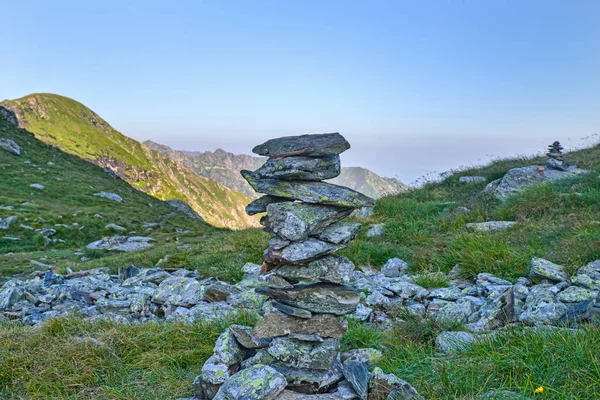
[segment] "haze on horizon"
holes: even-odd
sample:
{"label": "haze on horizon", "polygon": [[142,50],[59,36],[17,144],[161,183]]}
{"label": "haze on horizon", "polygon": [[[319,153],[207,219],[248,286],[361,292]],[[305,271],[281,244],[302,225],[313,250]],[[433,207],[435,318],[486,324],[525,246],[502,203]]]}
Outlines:
{"label": "haze on horizon", "polygon": [[204,151],[219,148],[248,155],[254,145],[276,136],[339,131],[354,147],[343,155],[345,166],[359,165],[409,183],[429,172],[440,172],[463,165],[484,163],[495,157],[540,153],[551,141],[560,140],[567,149],[590,143],[590,137],[600,131],[600,23],[600,2],[594,1],[393,1],[358,2],[182,1],[167,5],[157,1],[93,2],[41,1],[11,2],[2,5],[3,39],[0,67],[0,99],[11,99],[42,91],[71,97],[90,107],[121,132],[141,141],[149,139],[178,149]]}

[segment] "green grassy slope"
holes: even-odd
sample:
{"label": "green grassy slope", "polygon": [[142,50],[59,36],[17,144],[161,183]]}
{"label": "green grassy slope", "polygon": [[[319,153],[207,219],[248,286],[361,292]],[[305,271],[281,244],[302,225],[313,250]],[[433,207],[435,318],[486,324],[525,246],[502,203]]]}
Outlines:
{"label": "green grassy slope", "polygon": [[[157,240],[156,245],[141,257],[140,265],[153,265],[168,252],[176,250],[175,238],[191,243],[198,252],[206,255],[206,261],[196,260],[198,268],[215,266],[215,258],[219,255],[226,264],[230,257],[238,263],[249,257],[257,261],[261,251],[255,250],[252,257],[239,255],[246,254],[245,245],[227,246],[227,238],[239,238],[257,230],[234,232],[213,227],[179,213],[165,218],[161,224],[150,231],[143,227],[143,223],[152,223],[176,210],[170,205],[133,188],[125,181],[112,176],[99,167],[38,140],[30,132],[0,120],[0,137],[13,140],[23,149],[20,157],[0,149],[0,218],[18,216],[8,230],[0,230],[0,276],[26,272],[36,268],[30,265],[30,260],[37,260],[64,271],[67,266],[74,269],[90,268],[86,264],[100,263],[117,268],[121,263],[122,254],[91,252],[85,250],[86,245],[107,235],[119,234],[104,227],[112,222],[140,235],[148,235]],[[60,239],[57,243],[44,244],[43,237],[35,232],[21,227],[22,224],[34,228],[54,228],[58,233],[51,239]],[[117,203],[93,194],[101,191],[114,192],[123,197],[123,203]],[[34,183],[42,184],[46,189],[40,190],[29,187]],[[82,255],[91,259],[84,263],[80,262]],[[16,242],[3,237],[21,239]]]}
{"label": "green grassy slope", "polygon": [[11,111],[16,115],[20,127],[34,133],[36,137],[44,142],[58,147],[62,150],[112,170],[135,187],[159,199],[177,199],[185,201],[200,215],[212,225],[237,229],[257,225],[257,220],[245,214],[244,207],[250,201],[247,197],[212,180],[199,176],[166,157],[121,134],[90,109],[72,99],[52,94],[33,94],[16,100],[4,101],[0,105]]}

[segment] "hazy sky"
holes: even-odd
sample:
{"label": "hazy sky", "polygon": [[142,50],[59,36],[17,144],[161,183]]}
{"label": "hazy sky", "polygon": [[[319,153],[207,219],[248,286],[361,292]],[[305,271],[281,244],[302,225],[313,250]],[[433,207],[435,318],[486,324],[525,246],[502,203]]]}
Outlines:
{"label": "hazy sky", "polygon": [[354,146],[343,158],[344,165],[360,165],[410,183],[423,174],[468,164],[477,164],[498,156],[538,152],[555,139],[563,141],[567,148],[600,131],[600,1],[457,0],[447,1],[198,1],[27,1],[3,1],[0,7],[2,37],[0,49],[0,98],[17,98],[33,92],[54,92],[82,101],[124,134],[140,140],[150,139],[186,150],[213,150],[220,147],[233,152],[249,153],[252,146],[274,136],[340,131]]}

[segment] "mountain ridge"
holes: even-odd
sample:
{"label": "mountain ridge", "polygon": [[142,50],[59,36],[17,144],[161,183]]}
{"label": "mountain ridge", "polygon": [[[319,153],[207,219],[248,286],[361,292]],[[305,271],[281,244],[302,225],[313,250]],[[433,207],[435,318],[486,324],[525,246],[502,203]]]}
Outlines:
{"label": "mountain ridge", "polygon": [[248,197],[210,179],[199,175],[172,160],[117,131],[93,111],[75,100],[59,95],[43,93],[29,95],[18,99],[0,102],[0,107],[13,113],[19,126],[34,134],[37,139],[109,170],[123,179],[135,188],[162,200],[181,200],[186,202],[207,222],[218,227],[238,229],[259,225],[257,220],[246,215],[244,208],[249,201]]}
{"label": "mountain ridge", "polygon": [[[257,195],[247,182],[240,175],[240,170],[254,170],[259,168],[266,162],[267,158],[240,154],[235,154],[222,149],[218,149],[214,151],[191,151],[177,150],[165,145],[147,139],[143,144],[180,163],[200,175],[213,179],[230,188],[247,195],[256,197]],[[342,167],[341,175],[329,181],[329,182],[356,190],[366,195],[377,199],[386,196],[400,193],[409,190],[408,186],[394,178],[382,177],[365,168],[359,167]]]}

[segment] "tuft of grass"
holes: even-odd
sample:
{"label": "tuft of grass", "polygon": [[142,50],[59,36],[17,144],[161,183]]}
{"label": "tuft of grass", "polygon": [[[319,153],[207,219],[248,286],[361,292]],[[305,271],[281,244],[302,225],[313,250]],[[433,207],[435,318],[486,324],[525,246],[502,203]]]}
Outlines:
{"label": "tuft of grass", "polygon": [[415,284],[419,285],[427,289],[449,287],[449,278],[445,273],[441,272],[427,272],[412,277]]}

